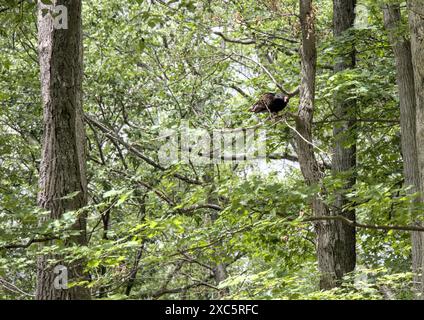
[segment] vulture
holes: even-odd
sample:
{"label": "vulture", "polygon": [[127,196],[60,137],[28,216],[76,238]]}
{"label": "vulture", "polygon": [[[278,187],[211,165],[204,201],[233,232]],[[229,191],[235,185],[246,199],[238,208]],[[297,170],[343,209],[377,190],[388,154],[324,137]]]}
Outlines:
{"label": "vulture", "polygon": [[273,115],[275,115],[286,107],[289,101],[289,97],[284,95],[280,93],[275,94],[273,93],[265,93],[249,110],[250,112],[259,113],[270,113]]}

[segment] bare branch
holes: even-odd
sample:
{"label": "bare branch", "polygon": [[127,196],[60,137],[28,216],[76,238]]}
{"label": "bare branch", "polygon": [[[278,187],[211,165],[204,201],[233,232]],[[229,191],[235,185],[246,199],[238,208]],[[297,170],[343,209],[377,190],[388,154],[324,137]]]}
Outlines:
{"label": "bare branch", "polygon": [[[123,140],[123,139],[117,136],[112,130],[108,129],[105,125],[91,117],[85,114],[85,119],[99,129],[110,139],[115,141],[124,146],[127,150],[153,167],[162,171],[166,171],[169,169],[162,166],[155,161],[151,159],[146,156],[136,148]],[[191,184],[201,185],[202,184],[199,180],[194,180],[188,177],[186,177],[177,173],[174,173],[173,176],[178,179]]]}
{"label": "bare branch", "polygon": [[248,45],[255,44],[256,42],[255,40],[251,39],[231,39],[226,36],[221,32],[213,32],[213,34],[215,34],[219,36],[226,42],[235,43],[244,45]]}
{"label": "bare branch", "polygon": [[6,245],[0,247],[0,250],[5,249],[12,249],[23,248],[27,248],[33,244],[36,243],[41,243],[59,239],[58,237],[47,237],[45,238],[31,238],[28,242],[24,243],[18,243]]}
{"label": "bare branch", "polygon": [[340,221],[353,227],[360,228],[379,230],[384,230],[388,231],[392,230],[405,231],[413,231],[424,232],[424,227],[414,226],[409,226],[387,225],[378,225],[364,224],[352,221],[343,216],[339,215],[337,216],[323,216],[309,217],[302,220],[304,222],[327,221],[335,220]]}

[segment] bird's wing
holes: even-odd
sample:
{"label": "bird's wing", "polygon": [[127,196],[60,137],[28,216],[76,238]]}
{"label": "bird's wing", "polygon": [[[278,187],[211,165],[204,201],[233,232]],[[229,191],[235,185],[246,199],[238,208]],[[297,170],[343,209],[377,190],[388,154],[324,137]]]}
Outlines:
{"label": "bird's wing", "polygon": [[259,113],[262,112],[270,112],[269,107],[272,103],[274,99],[274,94],[270,93],[267,93],[263,95],[262,96],[250,109],[251,112]]}

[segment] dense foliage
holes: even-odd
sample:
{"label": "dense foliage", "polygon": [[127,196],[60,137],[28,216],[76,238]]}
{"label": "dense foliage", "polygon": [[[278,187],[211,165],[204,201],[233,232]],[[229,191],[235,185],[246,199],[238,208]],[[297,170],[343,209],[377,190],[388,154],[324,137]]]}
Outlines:
{"label": "dense foliage", "polygon": [[[302,219],[312,216],[310,203],[317,186],[305,186],[293,148],[293,119],[268,119],[266,115],[253,115],[246,111],[262,93],[279,91],[277,83],[292,93],[300,82],[298,0],[145,1],[90,0],[83,3],[84,57],[84,110],[91,121],[86,121],[88,158],[89,202],[87,208],[89,245],[68,247],[66,240],[75,232],[69,230],[79,212],[68,212],[59,220],[41,224],[39,217],[45,213],[37,207],[38,177],[41,151],[42,123],[35,6],[25,1],[7,1],[0,9],[0,298],[32,299],[35,282],[35,260],[40,253],[59,252],[69,261],[82,260],[91,279],[78,285],[88,286],[94,297],[104,299],[185,299],[407,299],[412,297],[411,246],[409,232],[357,228],[357,267],[341,287],[328,291],[319,291],[313,223]],[[347,195],[360,223],[405,226],[412,223],[408,205],[411,199],[403,187],[402,160],[400,149],[399,109],[393,54],[384,29],[379,1],[359,1],[361,8],[354,28],[345,34],[342,42],[335,43],[332,33],[332,1],[318,0],[313,2],[316,14],[318,57],[316,108],[314,116],[314,143],[323,167],[330,165],[334,117],[332,101],[335,92],[342,90],[357,102],[357,182]],[[267,131],[266,151],[270,158],[247,161],[228,161],[202,165],[181,161],[168,165],[159,164],[158,151],[166,141],[163,137],[166,128],[180,135],[184,125],[208,131],[243,128]],[[353,40],[357,54],[357,67],[334,75],[332,68],[336,56],[351,45]],[[329,204],[341,178],[327,174],[324,180]],[[295,113],[300,100],[295,95],[284,112]],[[40,247],[35,240],[55,237],[51,244]],[[226,274],[220,281],[214,277],[218,268]]]}

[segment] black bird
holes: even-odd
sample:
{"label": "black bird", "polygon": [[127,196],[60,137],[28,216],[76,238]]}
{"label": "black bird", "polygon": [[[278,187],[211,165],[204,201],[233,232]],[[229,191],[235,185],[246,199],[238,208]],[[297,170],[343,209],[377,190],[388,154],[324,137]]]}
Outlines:
{"label": "black bird", "polygon": [[289,97],[284,95],[280,93],[275,94],[273,93],[265,93],[249,110],[250,112],[259,113],[270,113],[275,115],[286,107],[289,101]]}

